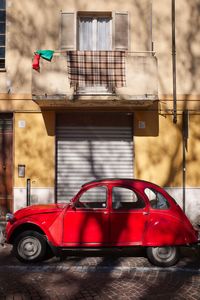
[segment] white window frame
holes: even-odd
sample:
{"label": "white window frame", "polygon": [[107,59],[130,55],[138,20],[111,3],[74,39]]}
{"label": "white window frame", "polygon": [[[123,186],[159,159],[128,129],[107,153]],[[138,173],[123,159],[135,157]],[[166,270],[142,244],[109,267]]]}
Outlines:
{"label": "white window frame", "polygon": [[[78,50],[83,50],[81,49],[80,48],[80,25],[81,19],[87,18],[91,18],[92,20],[92,49],[87,49],[90,51],[102,51],[99,49],[97,49],[97,39],[98,19],[104,18],[109,20],[110,33],[109,36],[109,49],[105,49],[106,50],[112,51],[113,48],[112,43],[112,31],[113,33],[112,24],[112,16],[110,15],[111,16],[100,14],[98,15],[88,14],[77,15],[78,21],[77,19],[78,29],[78,35],[77,33],[78,41]],[[104,49],[102,50],[103,52],[104,50]]]}
{"label": "white window frame", "polygon": [[[102,18],[106,18],[109,19],[110,32],[109,37],[109,42],[110,46],[109,49],[105,49],[105,51],[107,50],[112,51],[113,46],[112,45],[112,33],[113,35],[112,23],[113,21],[111,12],[108,16],[108,14],[99,13],[93,14],[95,13],[84,13],[79,15],[77,15],[77,22],[78,26],[77,35],[78,43],[77,41],[78,48],[81,52],[80,45],[80,23],[81,19],[87,18],[91,18],[92,20],[92,32],[93,30],[92,36],[93,40],[92,41],[92,49],[88,49],[88,51],[102,51],[98,49],[97,48],[97,32],[98,26],[97,28],[98,23],[98,19]],[[79,95],[109,95],[113,94],[113,91],[111,87],[108,88],[103,86],[93,86],[89,87],[80,88],[75,92]]]}

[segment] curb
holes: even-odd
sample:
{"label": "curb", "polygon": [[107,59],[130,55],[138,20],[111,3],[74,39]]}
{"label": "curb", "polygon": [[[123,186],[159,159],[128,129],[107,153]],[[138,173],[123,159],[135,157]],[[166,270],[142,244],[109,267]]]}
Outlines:
{"label": "curb", "polygon": [[196,269],[180,267],[171,267],[167,268],[153,267],[120,267],[104,266],[100,267],[92,266],[69,266],[71,267],[63,266],[17,266],[3,265],[5,266],[0,266],[0,272],[4,271],[12,271],[25,272],[27,271],[31,273],[44,272],[57,272],[68,271],[82,273],[95,273],[93,272],[102,273],[118,273],[145,272],[162,272],[179,273],[183,273],[181,272],[187,273],[200,274],[200,268]]}

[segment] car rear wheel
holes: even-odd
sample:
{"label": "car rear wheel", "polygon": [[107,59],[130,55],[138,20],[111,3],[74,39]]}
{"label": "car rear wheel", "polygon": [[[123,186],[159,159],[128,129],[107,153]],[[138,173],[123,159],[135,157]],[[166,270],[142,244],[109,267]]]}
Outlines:
{"label": "car rear wheel", "polygon": [[147,250],[147,256],[150,262],[154,265],[164,267],[169,267],[176,264],[178,262],[179,258],[179,251],[177,247],[171,246],[167,246],[169,247],[148,247]]}
{"label": "car rear wheel", "polygon": [[45,258],[46,250],[46,241],[42,234],[39,233],[35,231],[24,231],[16,237],[16,238],[13,245],[13,249],[14,253],[18,260],[19,260],[26,263],[37,262],[42,260]]}

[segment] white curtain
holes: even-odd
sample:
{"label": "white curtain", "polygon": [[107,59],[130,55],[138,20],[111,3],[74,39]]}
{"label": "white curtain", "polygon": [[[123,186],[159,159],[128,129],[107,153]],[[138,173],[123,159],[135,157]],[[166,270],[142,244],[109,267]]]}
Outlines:
{"label": "white curtain", "polygon": [[110,19],[106,18],[98,18],[97,21],[97,50],[111,50],[111,40]]}
{"label": "white curtain", "polygon": [[92,23],[93,25],[93,19],[91,18],[80,18],[79,27],[79,50],[83,51],[86,50],[93,50],[93,42],[92,38],[93,34],[93,28]]}
{"label": "white curtain", "polygon": [[110,50],[112,49],[111,42],[111,20],[110,18],[102,17],[94,18],[96,17],[81,17],[79,20],[79,50],[83,51],[86,50]]}

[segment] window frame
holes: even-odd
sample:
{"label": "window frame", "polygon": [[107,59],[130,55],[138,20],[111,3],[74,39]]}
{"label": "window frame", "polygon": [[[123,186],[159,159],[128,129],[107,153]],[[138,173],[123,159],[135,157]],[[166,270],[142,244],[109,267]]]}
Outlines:
{"label": "window frame", "polygon": [[[109,14],[101,13],[102,12],[96,13],[97,14],[86,12],[88,13],[78,13],[77,16],[77,50],[80,51],[112,51],[113,47],[112,42],[113,44],[112,37],[112,24],[113,22],[111,13],[109,16]],[[80,49],[80,27],[81,19],[85,19],[83,18],[88,19],[86,18],[91,18],[92,20],[92,49],[90,49],[84,50]],[[109,49],[101,50],[102,49],[97,49],[97,39],[98,23],[98,19],[102,19],[100,18],[104,18],[109,20],[109,29],[110,33],[109,36],[109,45],[110,45]]]}
{"label": "window frame", "polygon": [[2,46],[0,43],[0,49],[3,49],[4,54],[0,58],[0,70],[5,70],[5,65],[6,49],[6,0],[4,0],[4,3],[2,7],[0,7],[0,13],[1,11],[3,16],[5,13],[5,19],[4,21],[2,17],[2,19],[3,21],[0,20],[0,27],[3,28],[2,33],[0,33],[0,36],[4,42],[2,42]]}
{"label": "window frame", "polygon": [[[151,210],[155,210],[164,211],[169,210],[171,208],[171,204],[170,203],[163,193],[155,189],[150,187],[146,187],[144,190],[144,193],[147,198],[149,202],[149,206]],[[147,189],[154,193],[156,197],[156,200],[157,198],[157,194],[159,194],[165,199],[165,203],[167,203],[168,207],[166,208],[153,207],[151,204],[152,203],[150,202],[154,200],[151,200],[150,199],[147,193],[146,192]],[[159,202],[157,200],[155,201]]]}
{"label": "window frame", "polygon": [[[97,12],[91,11],[61,11],[60,14],[61,15],[60,20],[60,49],[63,51],[78,51],[78,33],[77,35],[78,27],[78,16],[102,16],[108,17],[107,16],[111,18],[112,28],[111,34],[112,42],[112,51],[130,51],[130,45],[131,47],[130,38],[130,15],[128,11],[114,11],[110,10],[108,11],[95,11]],[[120,42],[119,39],[119,34],[118,30],[121,26],[122,20],[126,25],[124,29],[127,35],[126,39]]]}
{"label": "window frame", "polygon": [[[133,187],[131,186],[119,185],[115,185],[117,186],[113,186],[111,190],[111,207],[112,211],[117,212],[122,211],[126,211],[130,212],[131,210],[131,212],[144,210],[147,209],[147,204],[144,198],[140,192]],[[138,199],[143,202],[144,206],[143,207],[133,208],[121,208],[117,209],[113,208],[113,189],[116,188],[121,188],[130,190],[136,195]]]}
{"label": "window frame", "polygon": [[[108,210],[109,205],[108,202],[108,187],[105,185],[100,185],[96,186],[90,187],[86,189],[85,189],[82,191],[81,192],[78,196],[74,202],[74,206],[76,209],[77,210]],[[82,195],[86,193],[88,191],[93,189],[96,188],[104,188],[106,197],[106,202],[105,200],[106,206],[104,207],[90,207],[76,206],[77,203],[82,203],[79,200],[81,199]],[[99,203],[103,203],[105,202],[101,202]]]}

